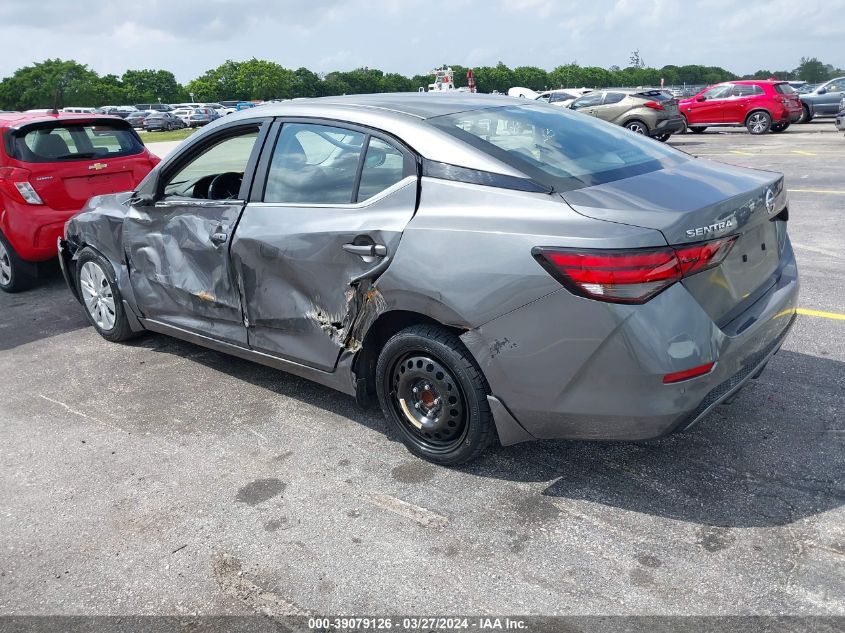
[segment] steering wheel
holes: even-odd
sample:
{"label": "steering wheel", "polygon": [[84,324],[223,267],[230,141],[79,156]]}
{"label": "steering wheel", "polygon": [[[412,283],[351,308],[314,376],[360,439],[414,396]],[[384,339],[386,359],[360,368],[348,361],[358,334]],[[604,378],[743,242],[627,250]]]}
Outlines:
{"label": "steering wheel", "polygon": [[208,199],[215,200],[230,200],[236,198],[239,193],[242,181],[242,174],[237,172],[224,172],[214,177],[209,184],[208,189]]}

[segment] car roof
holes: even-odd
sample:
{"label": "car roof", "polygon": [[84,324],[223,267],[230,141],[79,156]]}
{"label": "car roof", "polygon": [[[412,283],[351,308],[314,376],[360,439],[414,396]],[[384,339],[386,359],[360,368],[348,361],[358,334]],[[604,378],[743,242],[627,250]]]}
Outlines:
{"label": "car roof", "polygon": [[42,113],[10,112],[12,113],[0,113],[0,127],[18,127],[25,124],[40,122],[67,121],[89,121],[93,119],[98,119],[114,121],[123,121],[120,117],[90,113],[81,113],[59,112],[54,114]]}
{"label": "car roof", "polygon": [[744,85],[761,85],[765,84],[772,85],[778,84],[789,83],[788,81],[784,80],[772,80],[768,79],[766,80],[732,80],[724,83],[728,83]]}
{"label": "car roof", "polygon": [[294,104],[296,109],[307,108],[317,111],[328,104],[349,107],[382,110],[417,118],[424,119],[466,111],[524,102],[517,98],[500,95],[493,95],[462,92],[448,93],[384,93],[338,96],[269,103],[258,106],[265,115],[277,112],[276,116],[285,116]]}

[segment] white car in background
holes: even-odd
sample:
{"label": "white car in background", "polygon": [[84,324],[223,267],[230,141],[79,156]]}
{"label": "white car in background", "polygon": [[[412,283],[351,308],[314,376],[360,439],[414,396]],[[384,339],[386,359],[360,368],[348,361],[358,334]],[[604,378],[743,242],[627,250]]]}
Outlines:
{"label": "white car in background", "polygon": [[214,110],[216,114],[222,117],[235,110],[227,108],[220,104],[212,102],[213,103],[190,103],[172,104],[172,107],[179,109],[192,108],[192,109],[203,108],[210,108]]}
{"label": "white car in background", "polygon": [[559,89],[546,91],[538,94],[535,100],[541,100],[553,105],[561,107],[565,107],[578,98],[592,91],[592,89],[584,88],[579,89],[575,88],[571,89]]}
{"label": "white car in background", "polygon": [[514,87],[508,90],[508,96],[536,100],[539,95],[540,94],[530,88],[520,87]]}
{"label": "white car in background", "polygon": [[190,126],[190,117],[194,112],[196,108],[190,107],[179,107],[170,113],[184,122],[186,126]]}

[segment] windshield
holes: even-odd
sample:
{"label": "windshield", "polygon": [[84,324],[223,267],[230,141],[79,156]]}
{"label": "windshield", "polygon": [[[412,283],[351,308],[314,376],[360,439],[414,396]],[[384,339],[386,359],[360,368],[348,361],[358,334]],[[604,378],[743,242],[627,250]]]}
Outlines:
{"label": "windshield", "polygon": [[590,117],[554,107],[526,104],[465,112],[431,118],[431,123],[524,173],[539,183],[560,191],[601,184],[657,170],[689,160],[687,156],[666,146],[617,126]]}

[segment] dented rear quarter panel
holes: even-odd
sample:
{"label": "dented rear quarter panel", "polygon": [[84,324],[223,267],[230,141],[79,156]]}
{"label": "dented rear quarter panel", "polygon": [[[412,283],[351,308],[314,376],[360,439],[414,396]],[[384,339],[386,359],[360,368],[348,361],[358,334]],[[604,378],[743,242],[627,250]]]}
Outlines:
{"label": "dented rear quarter panel", "polygon": [[558,196],[539,193],[529,193],[423,177],[419,208],[406,228],[392,263],[376,284],[383,297],[388,310],[404,310],[423,314],[445,324],[469,330],[560,289],[560,285],[533,258],[531,251],[534,246],[551,246],[591,248],[632,248],[666,245],[659,231],[596,220],[576,213]]}

